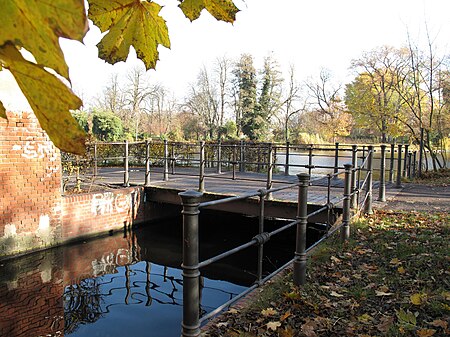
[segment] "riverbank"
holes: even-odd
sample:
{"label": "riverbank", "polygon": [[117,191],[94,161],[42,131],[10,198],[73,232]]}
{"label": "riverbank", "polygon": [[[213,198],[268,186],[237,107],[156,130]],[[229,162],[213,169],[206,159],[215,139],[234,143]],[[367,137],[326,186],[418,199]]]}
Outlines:
{"label": "riverbank", "polygon": [[449,178],[447,174],[435,185],[436,180],[405,185],[402,191],[372,215],[362,217],[352,225],[352,233],[350,241],[342,245],[337,235],[315,250],[309,258],[307,284],[299,289],[292,284],[292,276],[289,270],[283,275],[264,287],[249,300],[247,305],[233,308],[210,324],[205,336],[238,336],[242,337],[263,336],[311,336],[445,336],[449,335],[450,308],[449,259],[450,217],[448,209],[450,202],[448,194]]}

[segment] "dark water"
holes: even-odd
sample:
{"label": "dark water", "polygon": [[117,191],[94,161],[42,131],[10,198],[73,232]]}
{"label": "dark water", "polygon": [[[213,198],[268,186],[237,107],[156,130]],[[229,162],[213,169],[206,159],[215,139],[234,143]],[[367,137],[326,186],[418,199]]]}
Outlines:
{"label": "dark water", "polygon": [[[181,219],[177,219],[143,226],[133,231],[121,233],[73,245],[55,248],[0,263],[0,337],[28,336],[156,336],[160,337],[179,336],[182,308],[181,247]],[[255,281],[257,251],[255,246],[243,252],[219,262],[202,271],[201,313],[207,313],[242,291]],[[258,220],[224,213],[202,214],[200,235],[201,261],[250,240],[257,232]],[[267,274],[293,257],[295,229],[267,243],[265,249],[264,269]],[[278,221],[266,221],[266,231],[286,223]]]}

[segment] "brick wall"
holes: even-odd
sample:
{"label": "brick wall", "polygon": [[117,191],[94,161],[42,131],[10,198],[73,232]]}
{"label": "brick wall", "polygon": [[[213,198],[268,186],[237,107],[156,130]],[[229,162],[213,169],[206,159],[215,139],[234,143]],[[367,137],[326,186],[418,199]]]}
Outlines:
{"label": "brick wall", "polygon": [[60,192],[61,176],[60,153],[53,145],[46,134],[40,127],[34,115],[26,113],[19,114],[7,113],[8,120],[0,118],[0,256],[13,254],[24,250],[36,248],[54,244],[60,236],[61,197]]}
{"label": "brick wall", "polygon": [[62,226],[62,240],[65,241],[112,230],[116,230],[133,224],[143,220],[143,206],[144,187],[129,187],[106,192],[96,193],[91,193],[65,196],[63,199]]}
{"label": "brick wall", "polygon": [[0,258],[69,241],[75,240],[121,228],[141,222],[173,215],[173,210],[165,206],[152,203],[144,203],[144,187],[123,188],[105,192],[61,196],[61,168],[60,153],[40,127],[34,115],[26,113],[18,114],[7,113],[8,119],[0,119]]}

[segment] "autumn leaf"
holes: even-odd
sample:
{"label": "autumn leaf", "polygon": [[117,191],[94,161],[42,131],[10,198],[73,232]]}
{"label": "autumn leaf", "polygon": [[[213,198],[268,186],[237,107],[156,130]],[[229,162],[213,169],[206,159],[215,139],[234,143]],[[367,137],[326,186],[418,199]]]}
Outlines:
{"label": "autumn leaf", "polygon": [[401,274],[405,274],[406,272],[405,268],[402,266],[401,266],[396,270]]}
{"label": "autumn leaf", "polygon": [[391,258],[390,264],[393,265],[397,265],[401,264],[400,260],[397,258],[393,258],[392,260]]}
{"label": "autumn leaf", "polygon": [[285,320],[292,315],[290,311],[285,312],[280,318],[280,321],[284,321]]}
{"label": "autumn leaf", "polygon": [[334,291],[333,291],[329,294],[334,297],[339,297],[337,298],[342,297],[343,297],[345,296]]}
{"label": "autumn leaf", "polygon": [[267,329],[269,330],[276,331],[278,327],[282,326],[281,325],[281,323],[277,321],[271,321],[266,324]]}
{"label": "autumn leaf", "polygon": [[277,311],[272,308],[268,308],[263,310],[262,309],[261,314],[266,317],[272,316],[278,313],[277,312]]}
{"label": "autumn leaf", "polygon": [[417,331],[417,335],[420,337],[429,337],[434,335],[436,331],[437,330],[431,329],[420,329],[418,330]]}
{"label": "autumn leaf", "polygon": [[[84,0],[63,0],[41,1],[17,0],[10,0],[6,1],[0,1],[0,12],[2,15],[2,28],[0,31],[0,47],[8,42],[13,43],[18,47],[22,47],[32,53],[38,64],[53,69],[58,73],[67,79],[69,79],[68,67],[65,61],[64,56],[59,44],[59,37],[63,37],[76,40],[81,41],[85,35],[88,29],[88,23],[86,17],[84,4]],[[30,76],[37,77],[37,74],[31,73]],[[42,88],[35,88],[35,90],[40,90],[45,93]]]}
{"label": "autumn leaf", "polygon": [[377,297],[384,296],[390,296],[394,295],[394,293],[379,291],[375,291],[375,293]]}
{"label": "autumn leaf", "polygon": [[187,18],[193,21],[197,19],[200,15],[202,10],[205,9],[214,17],[219,20],[232,23],[236,20],[236,15],[239,10],[234,4],[232,0],[180,0],[181,4],[179,6]]}
{"label": "autumn leaf", "polygon": [[102,32],[108,31],[97,46],[99,50],[99,57],[112,64],[121,61],[125,61],[128,57],[130,46],[133,46],[136,51],[137,57],[143,61],[147,69],[154,68],[159,58],[158,45],[170,48],[170,43],[167,26],[165,21],[159,14],[161,6],[151,1],[121,0],[112,1],[108,0],[90,0],[89,17]]}
{"label": "autumn leaf", "polygon": [[445,330],[447,329],[448,325],[448,323],[446,321],[442,320],[435,320],[429,324],[435,327],[440,327]]}
{"label": "autumn leaf", "polygon": [[410,295],[410,300],[412,304],[419,306],[425,303],[427,298],[426,294],[417,293]]}
{"label": "autumn leaf", "polygon": [[10,70],[39,120],[41,126],[46,132],[55,145],[63,151],[79,154],[83,154],[85,150],[85,133],[81,129],[78,124],[69,111],[77,109],[82,105],[81,100],[65,85],[55,76],[46,71],[43,67],[24,59],[20,52],[9,43],[0,48],[0,60],[4,65],[6,69]]}
{"label": "autumn leaf", "polygon": [[0,100],[0,117],[3,118],[7,118],[6,113],[6,108],[5,110],[4,106]]}

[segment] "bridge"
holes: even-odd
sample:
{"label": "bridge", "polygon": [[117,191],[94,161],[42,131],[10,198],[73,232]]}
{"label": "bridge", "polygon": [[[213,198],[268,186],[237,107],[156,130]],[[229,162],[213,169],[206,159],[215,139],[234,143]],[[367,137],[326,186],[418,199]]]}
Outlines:
{"label": "bridge", "polygon": [[[306,281],[307,256],[312,249],[339,230],[342,240],[347,240],[350,234],[351,216],[362,212],[371,213],[374,201],[384,202],[387,196],[400,188],[402,177],[414,174],[415,166],[413,156],[406,152],[403,158],[400,144],[395,155],[395,147],[391,146],[388,167],[386,163],[387,145],[376,147],[341,146],[337,143],[332,147],[299,146],[266,144],[227,144],[202,142],[195,144],[160,142],[152,143],[148,141],[143,143],[94,144],[91,158],[85,170],[91,173],[90,181],[109,186],[140,184],[145,186],[147,201],[182,205],[183,225],[183,311],[182,336],[200,336],[200,325],[262,284],[292,263],[294,284],[303,285]],[[254,285],[208,314],[200,318],[200,269],[252,246],[258,246],[258,271]],[[257,216],[259,220],[259,228],[253,239],[239,246],[199,262],[199,213],[204,209],[215,209]],[[293,259],[269,275],[263,275],[264,244],[272,237],[295,226],[296,230],[295,253]],[[309,247],[305,244],[308,224],[323,221],[326,226],[322,238]],[[268,233],[264,223],[267,217],[280,217],[291,221]],[[99,155],[100,146],[105,146],[114,156]],[[75,184],[80,185],[83,179],[81,175],[75,175]],[[332,161],[332,165],[324,165],[323,158]],[[134,147],[130,156],[130,146]],[[374,177],[379,178],[374,184]]]}

